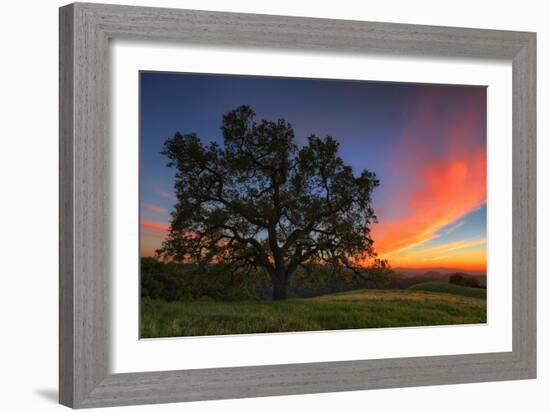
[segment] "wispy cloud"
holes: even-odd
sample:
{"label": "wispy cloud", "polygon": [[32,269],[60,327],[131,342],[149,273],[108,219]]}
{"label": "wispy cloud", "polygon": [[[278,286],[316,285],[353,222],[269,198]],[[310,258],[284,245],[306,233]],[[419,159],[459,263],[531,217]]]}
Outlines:
{"label": "wispy cloud", "polygon": [[156,212],[162,213],[166,212],[166,208],[161,207],[150,203],[142,203],[142,207],[149,210]]}
{"label": "wispy cloud", "polygon": [[465,221],[464,220],[460,220],[460,221],[442,228],[438,233],[438,235],[448,235],[452,233],[464,225]]}
{"label": "wispy cloud", "polygon": [[165,238],[169,230],[169,225],[164,223],[145,220],[143,218],[140,222],[141,234],[141,239],[149,238],[149,241],[153,241],[154,238],[158,247]]}
{"label": "wispy cloud", "polygon": [[142,219],[140,222],[141,227],[151,229],[167,232],[169,229],[169,225],[164,223],[157,222],[145,220]]}
{"label": "wispy cloud", "polygon": [[[399,213],[388,213],[392,210],[383,210],[379,215],[379,224],[373,228],[373,237],[376,249],[381,256],[396,260],[399,255],[403,261],[405,251],[409,251],[406,262],[413,264],[413,257],[420,259],[418,248],[427,242],[456,230],[463,225],[463,216],[482,206],[486,201],[486,145],[480,145],[475,133],[480,129],[480,115],[484,109],[485,99],[480,95],[471,99],[457,109],[454,121],[449,122],[445,135],[438,138],[446,144],[438,147],[424,137],[430,130],[431,125],[437,122],[437,99],[427,95],[408,126],[404,131],[394,155],[388,162],[388,167],[396,181],[408,181],[413,182],[395,193],[388,207],[398,209]],[[445,250],[426,246],[425,251],[432,259],[443,255]],[[415,254],[410,253],[415,248]]]}
{"label": "wispy cloud", "polygon": [[410,267],[428,267],[436,265],[439,266],[443,265],[449,267],[476,270],[481,270],[485,268],[486,260],[486,238],[456,241],[427,246],[418,246],[397,251],[392,252],[384,256],[392,262],[393,266]]}

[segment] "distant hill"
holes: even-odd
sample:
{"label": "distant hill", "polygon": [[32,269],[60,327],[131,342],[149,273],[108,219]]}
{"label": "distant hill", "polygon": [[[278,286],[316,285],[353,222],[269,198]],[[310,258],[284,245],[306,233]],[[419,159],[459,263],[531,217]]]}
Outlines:
{"label": "distant hill", "polygon": [[408,288],[408,290],[415,290],[431,292],[444,293],[452,294],[483,299],[486,299],[487,294],[487,290],[482,288],[476,288],[456,285],[447,283],[435,282],[428,282],[414,285]]}
{"label": "distant hill", "polygon": [[406,276],[416,276],[429,273],[438,273],[442,275],[447,275],[451,273],[456,273],[458,272],[467,274],[473,276],[485,276],[487,272],[476,270],[467,270],[454,268],[444,267],[417,268],[412,268],[397,267],[393,268],[394,272],[399,273]]}
{"label": "distant hill", "polygon": [[442,268],[418,269],[411,269],[395,268],[394,273],[389,284],[384,287],[389,288],[404,289],[417,284],[431,282],[437,282],[448,283],[451,275],[458,273],[462,274],[465,276],[471,276],[476,278],[480,286],[486,287],[486,276],[485,272],[477,271],[457,271],[456,269]]}
{"label": "distant hill", "polygon": [[[339,292],[361,288],[374,289],[406,289],[417,284],[434,282],[443,283],[448,283],[450,275],[458,273],[462,274],[467,277],[470,276],[475,277],[481,287],[486,287],[486,273],[481,271],[461,270],[446,267],[426,268],[409,268],[395,267],[388,283],[368,280],[360,282],[360,284],[351,284],[343,283],[336,279],[318,287],[302,285],[292,285],[289,289],[289,296],[298,297],[307,297]],[[255,287],[255,292],[258,297],[265,298],[271,296],[271,286],[260,282]],[[185,272],[197,266],[190,264],[179,264],[179,267]]]}

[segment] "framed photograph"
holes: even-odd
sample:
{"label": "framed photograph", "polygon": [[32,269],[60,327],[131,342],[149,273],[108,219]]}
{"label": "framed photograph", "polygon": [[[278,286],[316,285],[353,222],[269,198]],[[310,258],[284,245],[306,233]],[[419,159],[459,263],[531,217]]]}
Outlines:
{"label": "framed photograph", "polygon": [[77,3],[60,8],[60,403],[75,408],[265,396],[536,378],[536,35],[532,33]]}

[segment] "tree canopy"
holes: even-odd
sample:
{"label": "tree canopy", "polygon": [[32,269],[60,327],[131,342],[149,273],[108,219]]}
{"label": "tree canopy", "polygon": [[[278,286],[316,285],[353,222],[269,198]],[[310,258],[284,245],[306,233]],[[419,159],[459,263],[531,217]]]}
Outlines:
{"label": "tree canopy", "polygon": [[262,120],[256,123],[255,112],[248,106],[241,106],[223,116],[222,124],[223,146],[213,142],[205,145],[195,133],[183,134],[179,132],[165,142],[163,153],[169,160],[167,165],[175,169],[175,192],[177,201],[171,219],[169,232],[157,254],[165,259],[203,264],[223,264],[237,271],[251,271],[261,267],[268,273],[273,284],[273,299],[285,299],[289,279],[298,268],[321,264],[355,271],[363,268],[367,259],[382,268],[388,267],[386,262],[376,259],[370,227],[376,220],[371,197],[373,190],[380,184],[375,174],[365,169],[357,177],[339,155],[339,143],[330,136],[321,138],[311,134],[301,148],[295,142],[295,135],[291,124],[282,119],[276,121]]}

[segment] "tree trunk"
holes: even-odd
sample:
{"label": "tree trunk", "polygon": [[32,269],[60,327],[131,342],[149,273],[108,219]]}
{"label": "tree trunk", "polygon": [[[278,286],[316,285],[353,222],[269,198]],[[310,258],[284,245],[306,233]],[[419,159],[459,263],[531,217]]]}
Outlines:
{"label": "tree trunk", "polygon": [[286,279],[278,279],[272,278],[273,288],[272,300],[283,300],[287,298],[287,284]]}

